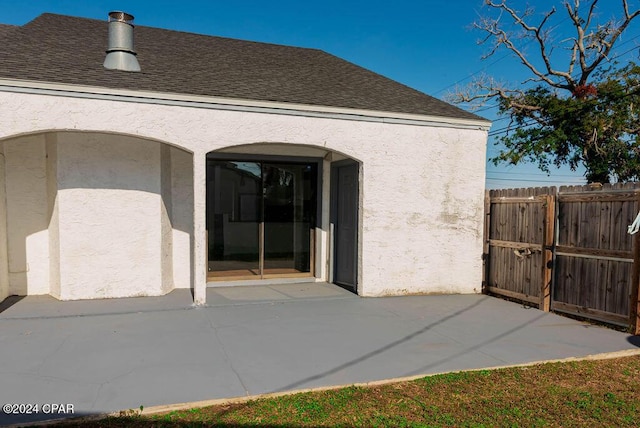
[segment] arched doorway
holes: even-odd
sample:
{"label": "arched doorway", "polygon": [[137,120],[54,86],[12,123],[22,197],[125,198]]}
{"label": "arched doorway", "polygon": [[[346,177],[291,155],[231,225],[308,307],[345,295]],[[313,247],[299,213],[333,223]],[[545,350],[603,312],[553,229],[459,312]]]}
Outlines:
{"label": "arched doorway", "polygon": [[[359,175],[358,162],[340,153],[318,147],[271,143],[239,146],[209,153],[207,157],[207,280],[211,283],[235,284],[244,281],[281,280],[302,280],[338,282],[356,292],[358,261],[357,252],[348,260],[335,260],[336,255],[342,259],[345,247],[357,251],[359,227],[357,212],[359,193]],[[334,165],[340,168],[346,165],[355,165],[355,192],[343,193],[343,186],[332,186],[332,181],[345,180],[344,174],[333,175]],[[340,220],[333,212],[346,213],[346,198],[352,198],[350,208],[355,220],[350,223],[351,231],[345,231],[344,215]],[[342,280],[347,269],[352,269],[348,275],[353,281]]]}

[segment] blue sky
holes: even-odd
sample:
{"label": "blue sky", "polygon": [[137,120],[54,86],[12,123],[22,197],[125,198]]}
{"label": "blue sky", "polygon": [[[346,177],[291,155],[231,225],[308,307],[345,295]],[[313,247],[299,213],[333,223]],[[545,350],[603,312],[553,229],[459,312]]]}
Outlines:
{"label": "blue sky", "polygon": [[[135,15],[135,24],[220,36],[321,49],[343,58],[431,95],[441,98],[458,83],[463,84],[481,71],[507,81],[520,82],[526,77],[524,68],[514,59],[501,53],[486,61],[480,59],[486,48],[476,44],[483,34],[470,29],[470,25],[483,11],[482,0],[365,1],[327,0],[322,2],[286,1],[191,1],[173,2],[161,0],[151,1],[136,0],[124,1],[99,0],[95,1],[33,0],[23,2],[0,0],[2,13],[0,23],[22,25],[44,12],[48,12],[106,20],[109,10],[122,10]],[[519,166],[495,166],[487,163],[487,187],[514,187],[566,183],[583,183],[582,171],[572,172],[567,169],[554,170],[550,178],[531,164]],[[619,52],[623,61],[637,59],[640,42],[640,19],[624,35]],[[622,1],[602,0],[598,11],[601,17],[610,17]],[[540,0],[533,2],[541,13],[562,1]],[[495,120],[494,110],[489,109],[478,113],[489,119]],[[504,128],[506,121],[494,122],[493,130]],[[640,0],[629,0],[632,10],[640,6]],[[490,139],[489,157],[497,152]],[[513,4],[520,7],[527,2],[514,0]]]}

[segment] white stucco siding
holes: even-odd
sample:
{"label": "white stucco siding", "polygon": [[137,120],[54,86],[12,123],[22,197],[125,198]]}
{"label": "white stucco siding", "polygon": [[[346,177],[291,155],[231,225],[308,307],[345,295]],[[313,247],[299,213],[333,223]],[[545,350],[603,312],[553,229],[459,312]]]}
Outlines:
{"label": "white stucco siding", "polygon": [[43,135],[21,137],[4,143],[6,200],[8,243],[9,294],[23,295],[28,294],[49,294],[49,252],[48,233],[49,219],[46,164],[46,143]]}
{"label": "white stucco siding", "polygon": [[[185,247],[187,237],[181,233],[193,230],[193,249],[190,271],[197,299],[202,299],[206,275],[205,208],[206,187],[204,162],[206,153],[215,150],[233,151],[233,145],[266,144],[313,146],[350,156],[362,163],[360,294],[367,295],[414,293],[469,293],[479,291],[481,282],[482,220],[486,140],[486,131],[246,112],[23,94],[0,93],[0,139],[24,133],[59,129],[127,134],[168,143],[193,153],[184,157],[182,167],[174,166],[176,157],[172,156],[172,212],[173,278],[184,285],[186,258],[177,246]],[[159,216],[162,191],[157,180],[158,189],[150,193],[125,187],[139,180],[146,180],[147,171],[157,171],[160,166],[158,143],[150,143],[149,148],[158,153],[152,166],[134,147],[142,147],[140,138],[120,150],[99,157],[132,157],[138,160],[123,167],[127,174],[117,174],[94,182],[92,165],[84,165],[84,180],[97,188],[84,188],[82,199],[77,199],[65,209],[65,216],[72,214],[71,207],[92,205],[87,197],[109,201],[94,208],[98,217],[104,204],[114,211],[111,216],[130,216],[123,230],[133,232],[147,208]],[[161,266],[156,263],[142,269],[140,276],[126,278],[126,283],[135,283],[138,278],[154,278],[160,283]],[[194,173],[192,185],[180,180],[180,167],[186,173]],[[153,227],[158,253],[161,228],[158,220]],[[97,238],[118,242],[114,232]],[[147,255],[143,241],[135,241],[136,249]],[[103,190],[98,182],[106,180],[114,185]],[[141,282],[135,286],[152,287],[149,282]],[[78,163],[86,154],[78,150]],[[122,212],[112,206],[119,200]],[[84,230],[69,223],[70,230]],[[73,163],[65,166],[64,170],[75,168]],[[291,146],[291,155],[297,154],[295,146]],[[326,218],[322,218],[322,227],[326,230]],[[109,261],[116,265],[119,255]],[[70,263],[60,260],[62,268]],[[58,140],[59,151],[65,145]],[[71,194],[58,201],[63,203]]]}
{"label": "white stucco siding", "polygon": [[7,240],[7,224],[5,176],[6,174],[4,148],[4,144],[0,143],[0,302],[9,296],[9,276],[8,263]]}
{"label": "white stucco siding", "polygon": [[46,154],[47,190],[47,197],[49,224],[48,226],[49,242],[49,293],[56,298],[60,298],[61,293],[60,282],[60,246],[59,223],[59,209],[57,196],[58,184],[58,161],[57,134],[50,133],[45,135]]}
{"label": "white stucco siding", "polygon": [[173,268],[173,240],[172,217],[172,208],[173,204],[172,197],[172,165],[171,148],[166,145],[160,145],[160,173],[161,189],[160,214],[161,240],[160,244],[161,248],[161,257],[160,261],[161,275],[161,288],[163,293],[170,292],[173,288],[174,279]]}
{"label": "white stucco siding", "polygon": [[58,138],[58,194],[59,214],[61,299],[72,299],[163,294],[163,266],[162,213],[164,212],[161,187],[161,147],[158,143],[125,137],[106,137],[76,133],[61,133]]}
{"label": "white stucco siding", "polygon": [[192,286],[192,271],[191,254],[193,230],[193,159],[190,153],[171,147],[171,160],[172,164],[171,173],[172,213],[173,271],[174,288],[188,288]]}
{"label": "white stucco siding", "polygon": [[[413,143],[418,136],[398,136],[392,152],[387,151],[387,158],[364,159],[363,196],[363,267],[367,285],[362,294],[371,296],[395,294],[436,293],[471,293],[480,291],[480,282],[482,243],[482,210],[484,183],[484,147],[478,133],[453,130],[439,130],[427,129],[420,139],[427,140],[422,144]],[[384,186],[379,178],[384,177]]]}

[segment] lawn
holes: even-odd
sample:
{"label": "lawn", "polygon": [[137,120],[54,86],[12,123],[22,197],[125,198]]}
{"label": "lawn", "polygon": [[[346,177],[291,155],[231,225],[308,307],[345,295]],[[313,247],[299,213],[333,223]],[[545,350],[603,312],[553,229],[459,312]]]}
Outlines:
{"label": "lawn", "polygon": [[302,393],[272,398],[264,398],[241,403],[199,408],[154,415],[140,415],[133,411],[128,414],[94,421],[68,422],[58,426],[90,426],[108,427],[131,426],[185,427],[190,426],[238,427],[255,426],[282,427],[315,426],[410,427],[485,427],[504,426],[515,427],[560,426],[565,427],[640,426],[640,356],[613,359],[551,363],[525,367],[444,374],[403,382],[371,387],[350,387],[327,391]]}

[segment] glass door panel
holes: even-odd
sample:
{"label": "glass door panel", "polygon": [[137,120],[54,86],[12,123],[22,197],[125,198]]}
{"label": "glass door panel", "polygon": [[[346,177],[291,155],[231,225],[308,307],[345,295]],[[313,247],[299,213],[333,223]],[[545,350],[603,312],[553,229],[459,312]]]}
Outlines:
{"label": "glass door panel", "polygon": [[260,262],[260,251],[262,212],[262,191],[261,164],[254,162],[226,161],[208,161],[207,166],[207,219],[208,241],[208,264],[209,276],[215,277],[261,278]]}
{"label": "glass door panel", "polygon": [[313,271],[313,255],[317,202],[317,181],[318,167],[316,163],[260,162],[207,160],[207,221],[208,243],[208,278],[213,279],[255,279],[292,276],[310,276]]}
{"label": "glass door panel", "polygon": [[317,165],[311,164],[264,163],[262,173],[264,192],[264,275],[292,275],[311,272],[312,246],[312,230],[315,226],[316,206],[316,195]]}

